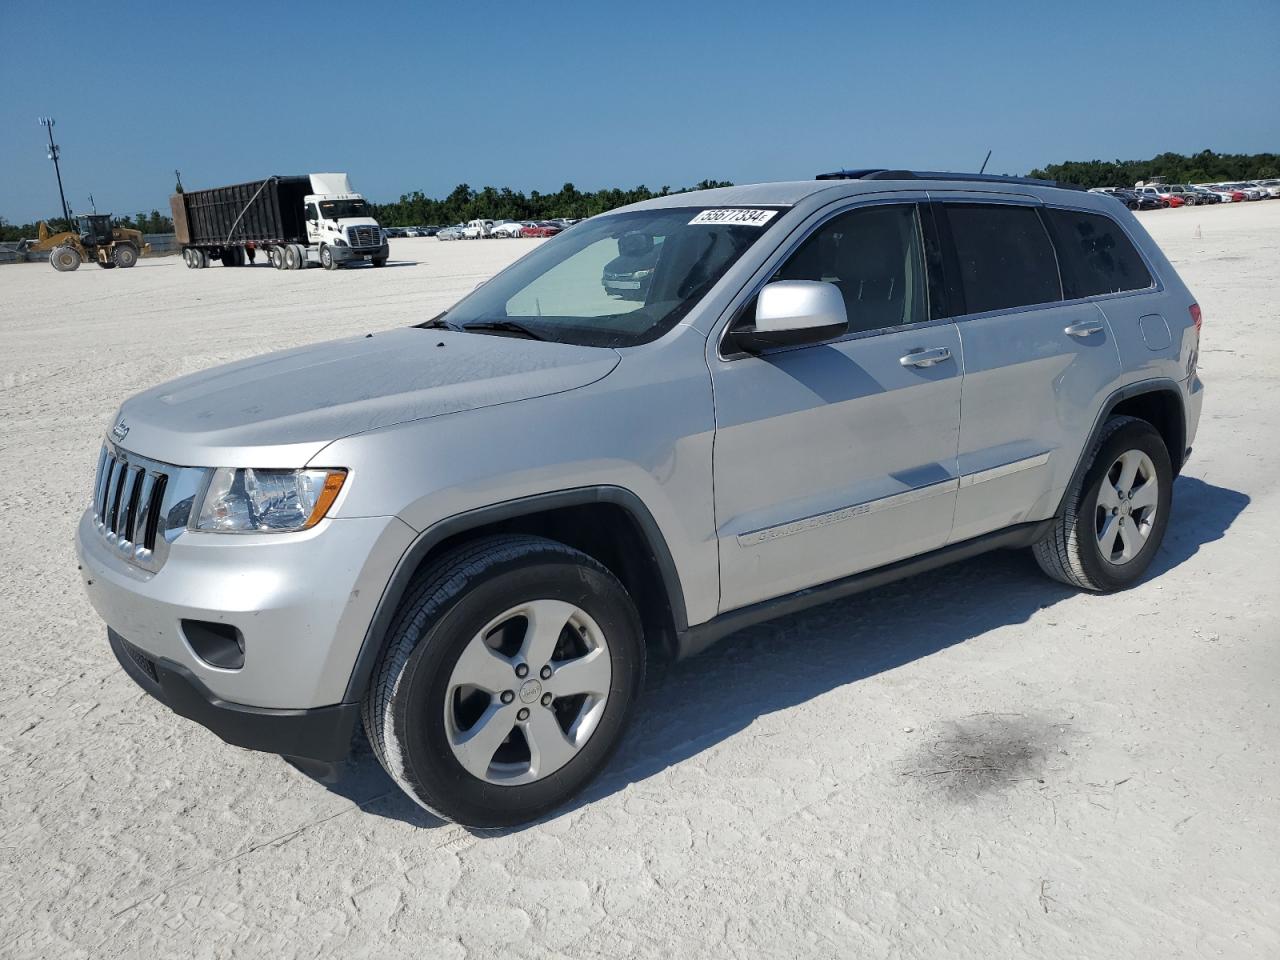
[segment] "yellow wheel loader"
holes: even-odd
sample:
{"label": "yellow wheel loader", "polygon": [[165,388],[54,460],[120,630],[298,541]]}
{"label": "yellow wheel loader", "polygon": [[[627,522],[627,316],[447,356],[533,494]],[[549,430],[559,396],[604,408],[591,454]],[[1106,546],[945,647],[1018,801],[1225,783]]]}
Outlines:
{"label": "yellow wheel loader", "polygon": [[137,230],[111,226],[111,215],[93,214],[78,217],[78,230],[50,234],[46,223],[40,222],[38,240],[28,246],[28,250],[49,251],[51,265],[59,272],[75,271],[84,262],[95,262],[104,269],[117,267],[128,268],[135,265],[140,255],[150,251],[150,245],[144,242],[142,233]]}

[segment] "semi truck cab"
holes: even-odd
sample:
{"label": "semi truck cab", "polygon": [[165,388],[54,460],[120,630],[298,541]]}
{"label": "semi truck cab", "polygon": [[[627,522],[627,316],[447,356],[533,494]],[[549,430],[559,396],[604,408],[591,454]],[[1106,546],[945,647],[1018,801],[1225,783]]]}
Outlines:
{"label": "semi truck cab", "polygon": [[310,177],[313,192],[305,197],[306,223],[308,244],[317,261],[327,268],[333,268],[354,260],[372,260],[378,265],[386,261],[388,240],[372,213],[372,209],[363,196],[353,191],[345,173],[312,173]]}

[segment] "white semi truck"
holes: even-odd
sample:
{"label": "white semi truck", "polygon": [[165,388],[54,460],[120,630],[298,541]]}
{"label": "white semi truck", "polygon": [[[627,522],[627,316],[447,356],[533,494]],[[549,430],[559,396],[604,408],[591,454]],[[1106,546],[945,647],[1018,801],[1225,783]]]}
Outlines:
{"label": "white semi truck", "polygon": [[170,201],[176,233],[186,264],[193,269],[205,268],[215,259],[225,266],[243,266],[261,250],[278,269],[300,269],[315,263],[332,270],[354,262],[369,262],[377,268],[386,264],[389,251],[387,236],[373,216],[369,203],[352,189],[346,173],[318,173],[301,176],[274,176],[263,180],[210,189],[174,194]]}

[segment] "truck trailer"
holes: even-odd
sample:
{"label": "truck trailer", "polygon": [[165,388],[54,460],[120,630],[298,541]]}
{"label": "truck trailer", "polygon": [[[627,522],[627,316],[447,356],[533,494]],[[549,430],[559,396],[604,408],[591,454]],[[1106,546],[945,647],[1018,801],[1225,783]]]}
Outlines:
{"label": "truck trailer", "polygon": [[316,263],[332,270],[354,262],[367,261],[377,268],[385,265],[389,254],[388,237],[371,214],[371,207],[361,195],[352,191],[345,173],[319,173],[310,175],[274,176],[258,181],[174,194],[170,201],[176,236],[188,267],[200,270],[216,260],[227,266],[244,266],[255,251],[263,251],[277,269],[301,269]]}

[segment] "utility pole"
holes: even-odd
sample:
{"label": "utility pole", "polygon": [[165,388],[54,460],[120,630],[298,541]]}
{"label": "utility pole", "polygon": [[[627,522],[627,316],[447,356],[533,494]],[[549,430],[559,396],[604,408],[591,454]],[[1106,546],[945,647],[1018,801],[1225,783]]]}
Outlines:
{"label": "utility pole", "polygon": [[49,139],[48,156],[54,163],[64,217],[70,228],[70,212],[66,200],[60,173],[59,156],[60,152],[59,148],[54,142],[52,131],[55,121],[52,117],[40,117],[37,121],[47,129]]}

